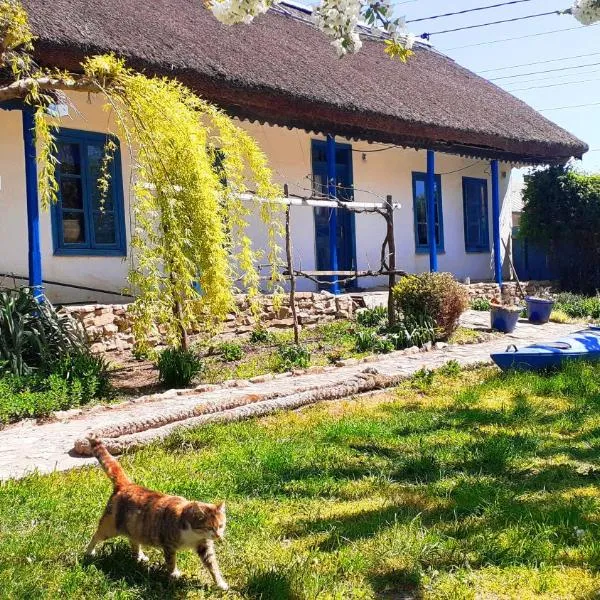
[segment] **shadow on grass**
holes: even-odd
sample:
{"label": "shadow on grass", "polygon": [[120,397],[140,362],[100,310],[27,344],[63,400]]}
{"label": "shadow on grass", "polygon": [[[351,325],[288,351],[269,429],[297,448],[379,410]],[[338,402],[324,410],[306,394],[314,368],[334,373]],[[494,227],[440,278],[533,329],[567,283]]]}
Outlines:
{"label": "shadow on grass", "polygon": [[95,557],[85,557],[85,564],[92,566],[103,572],[106,578],[115,582],[124,582],[130,587],[139,591],[140,597],[146,600],[162,600],[166,598],[176,598],[185,597],[187,592],[206,586],[196,578],[183,576],[179,579],[173,579],[168,575],[163,562],[152,562],[148,564],[138,563],[134,558],[128,543],[121,541],[105,543],[100,549]]}

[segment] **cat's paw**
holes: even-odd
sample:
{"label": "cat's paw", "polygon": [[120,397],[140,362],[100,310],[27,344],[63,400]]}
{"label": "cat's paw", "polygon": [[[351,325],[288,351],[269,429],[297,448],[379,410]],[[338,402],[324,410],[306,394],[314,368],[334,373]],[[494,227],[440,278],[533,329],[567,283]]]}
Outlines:
{"label": "cat's paw", "polygon": [[223,580],[222,580],[216,583],[217,588],[223,591],[225,591],[229,590],[229,585]]}
{"label": "cat's paw", "polygon": [[86,550],[86,553],[85,553],[87,557],[95,557],[97,553],[95,548],[90,550]]}
{"label": "cat's paw", "polygon": [[175,569],[170,573],[170,577],[173,579],[180,579],[182,575],[181,571],[179,569]]}

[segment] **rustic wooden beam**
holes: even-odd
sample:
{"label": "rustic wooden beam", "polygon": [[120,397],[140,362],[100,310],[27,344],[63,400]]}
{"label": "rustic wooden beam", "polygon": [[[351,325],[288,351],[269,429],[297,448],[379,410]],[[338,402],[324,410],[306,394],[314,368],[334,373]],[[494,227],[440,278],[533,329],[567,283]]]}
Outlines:
{"label": "rustic wooden beam", "polygon": [[396,322],[394,306],[394,301],[392,292],[396,282],[396,254],[394,230],[394,210],[392,202],[392,197],[388,194],[386,206],[386,218],[387,234],[388,258],[387,265],[389,270],[388,277],[388,323],[391,328]]}
{"label": "rustic wooden beam", "polygon": [[18,80],[6,86],[0,87],[0,102],[24,98],[36,87],[43,91],[51,91],[55,90],[62,91],[90,92],[95,93],[101,92],[101,88],[93,81],[83,76],[79,77],[72,77],[64,78],[45,76],[37,78],[26,78]]}
{"label": "rustic wooden beam", "polygon": [[[295,300],[296,276],[293,267],[293,261],[291,239],[290,210],[291,206],[288,204],[286,207],[285,230],[286,242],[286,252],[288,272],[289,273],[290,287],[289,300],[293,321],[294,341],[297,346],[299,343],[299,331]],[[288,187],[286,183],[284,187],[285,194],[288,195]]]}

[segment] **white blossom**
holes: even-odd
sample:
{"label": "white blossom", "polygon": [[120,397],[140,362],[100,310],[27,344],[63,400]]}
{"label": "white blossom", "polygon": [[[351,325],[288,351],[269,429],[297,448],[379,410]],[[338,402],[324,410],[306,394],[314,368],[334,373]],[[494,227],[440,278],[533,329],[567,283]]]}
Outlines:
{"label": "white blossom", "polygon": [[[359,29],[360,24],[370,25],[373,31],[384,33],[395,42],[408,49],[412,48],[416,38],[407,32],[404,18],[392,18],[393,6],[390,0],[321,0],[320,4],[315,10],[313,14],[317,27],[330,37],[332,45],[339,57],[360,51],[362,44]],[[211,7],[214,16],[221,22],[228,25],[239,23],[250,24],[256,16],[266,13],[272,5],[279,3],[282,0],[212,0]]]}
{"label": "white blossom", "polygon": [[272,4],[277,4],[281,0],[215,0],[211,5],[211,9],[214,16],[221,22],[228,25],[239,23],[250,24],[256,16],[266,13]]}
{"label": "white blossom", "polygon": [[590,25],[600,21],[600,0],[576,0],[569,12],[583,25]]}

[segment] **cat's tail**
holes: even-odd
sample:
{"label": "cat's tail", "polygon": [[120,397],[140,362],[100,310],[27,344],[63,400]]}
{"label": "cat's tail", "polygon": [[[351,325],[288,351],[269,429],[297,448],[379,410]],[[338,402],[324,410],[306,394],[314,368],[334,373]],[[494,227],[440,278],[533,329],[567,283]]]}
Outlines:
{"label": "cat's tail", "polygon": [[88,437],[93,455],[96,457],[109,478],[113,483],[115,489],[118,489],[130,483],[130,481],[125,472],[119,463],[108,451],[102,442],[97,437]]}

